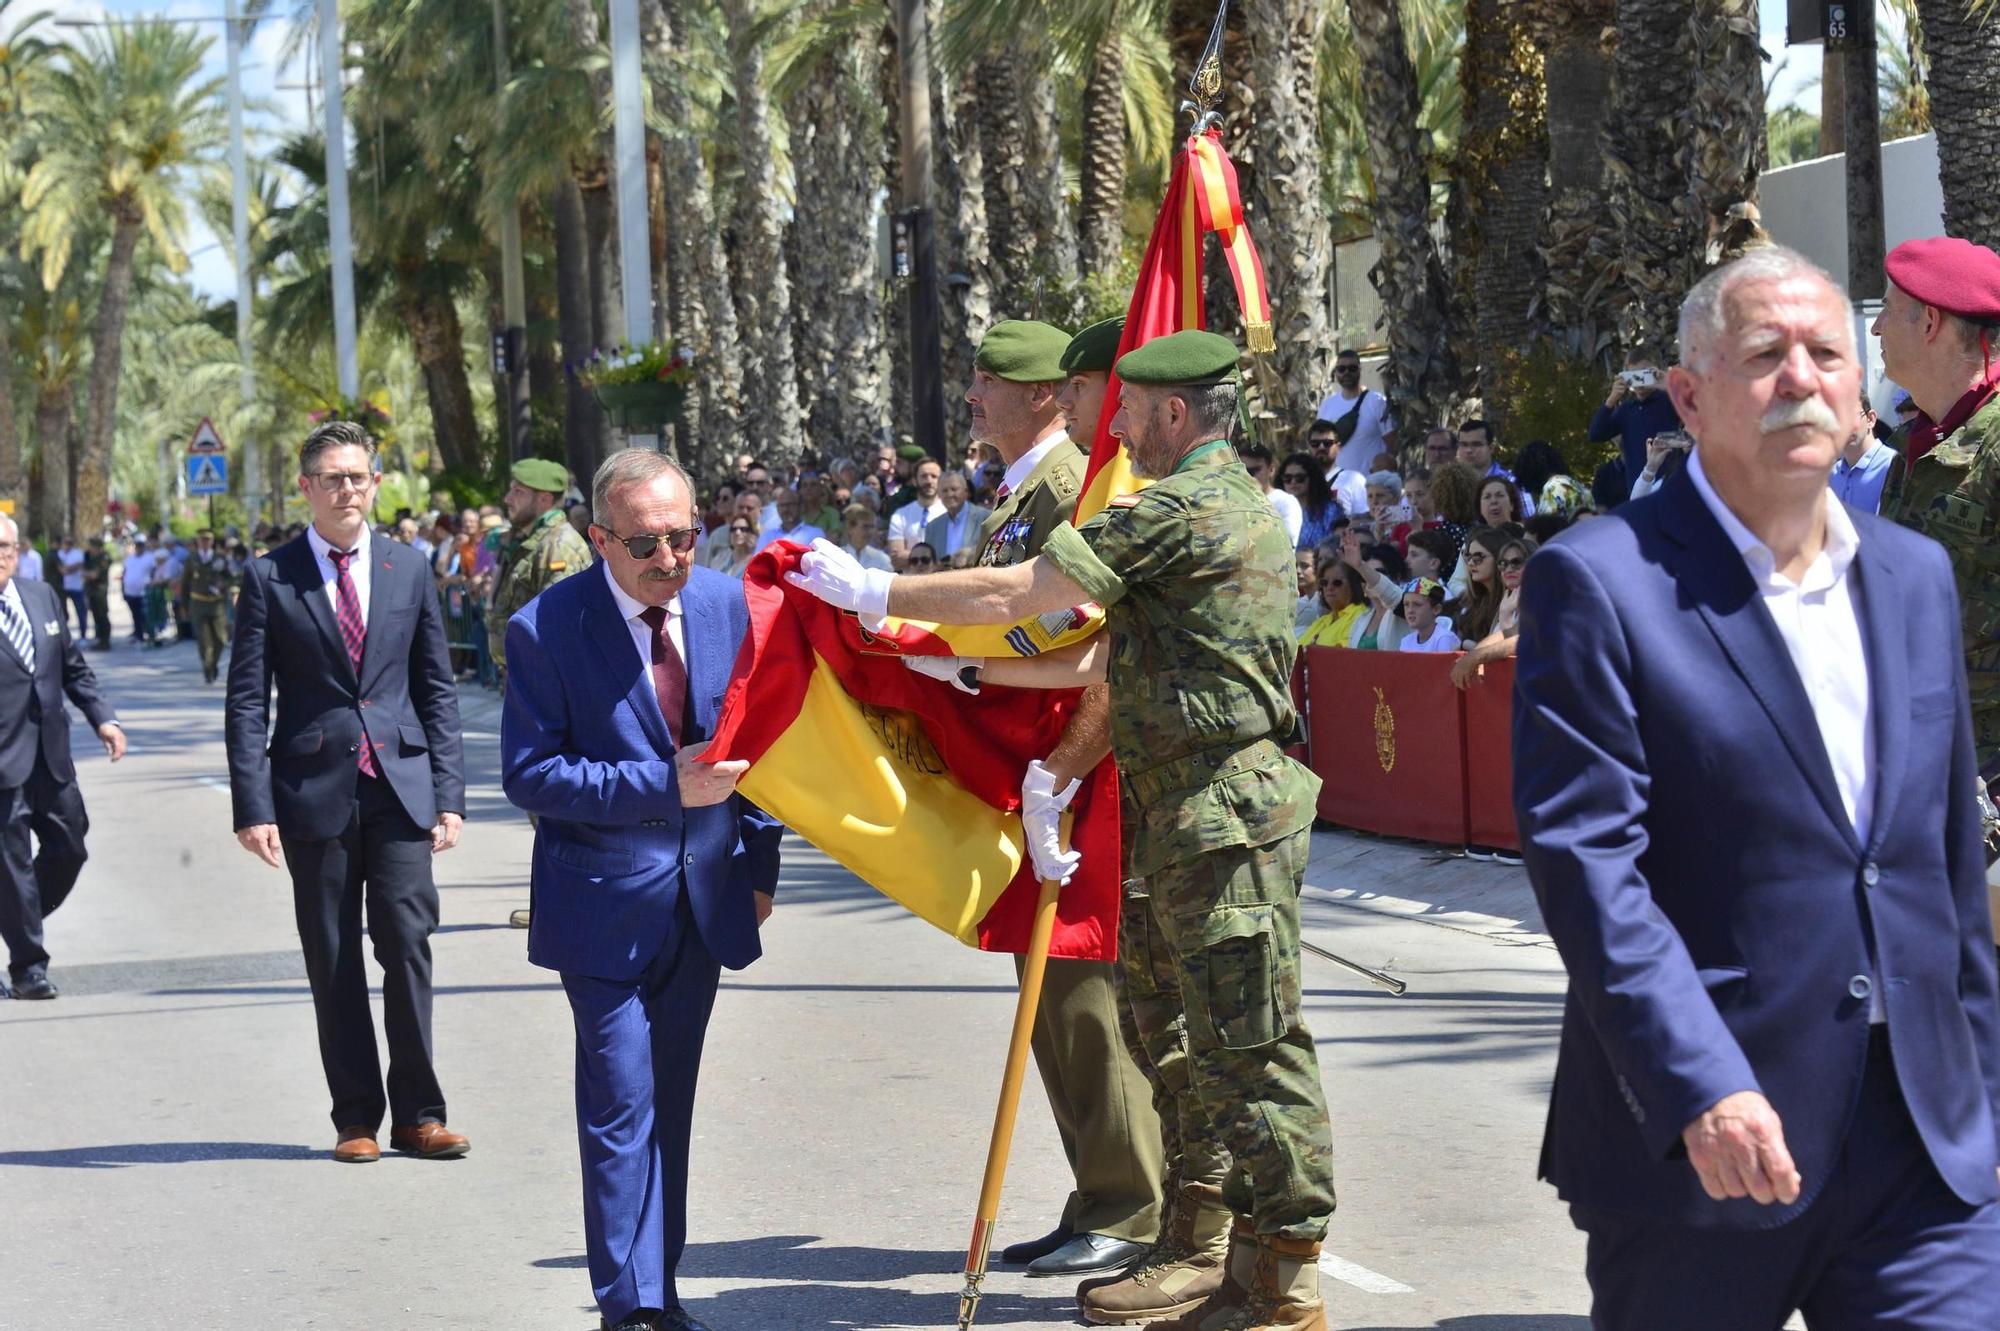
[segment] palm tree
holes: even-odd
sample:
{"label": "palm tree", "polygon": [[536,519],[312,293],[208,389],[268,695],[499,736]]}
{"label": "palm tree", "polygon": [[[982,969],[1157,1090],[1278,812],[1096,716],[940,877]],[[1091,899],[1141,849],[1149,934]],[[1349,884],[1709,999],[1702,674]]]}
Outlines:
{"label": "palm tree", "polygon": [[82,459],[78,471],[76,510],[94,518],[106,505],[126,316],[134,275],[134,259],[143,235],[163,262],[177,272],[187,265],[181,239],[185,216],[182,190],[185,176],[212,166],[224,132],[219,80],[199,77],[209,41],[168,22],[142,22],[99,33],[87,32],[45,72],[45,95],[36,114],[41,152],[23,184],[24,245],[40,255],[43,285],[53,290],[71,259],[75,240],[91,217],[109,216],[112,230],[95,328]]}
{"label": "palm tree", "polygon": [[1604,39],[1615,16],[1615,0],[1538,0],[1522,22],[1542,54],[1548,146],[1548,202],[1538,244],[1544,277],[1540,322],[1580,359],[1593,359],[1606,348],[1615,319],[1609,295],[1616,274],[1617,236],[1608,219],[1608,180],[1603,144],[1612,102],[1613,51]]}
{"label": "palm tree", "polygon": [[1810,159],[1817,155],[1819,140],[1819,117],[1799,105],[1787,105],[1771,111],[1767,117],[1766,134],[1768,160],[1771,167],[1779,167]]}
{"label": "palm tree", "polygon": [[1374,180],[1374,221],[1381,259],[1371,276],[1385,307],[1390,355],[1386,372],[1403,431],[1413,438],[1438,421],[1461,389],[1461,375],[1450,332],[1450,291],[1430,228],[1430,153],[1419,124],[1418,87],[1397,0],[1347,0],[1356,50],[1371,72],[1363,111]]}
{"label": "palm tree", "polygon": [[790,288],[783,257],[762,40],[752,0],[723,0],[722,8],[728,27],[734,78],[736,144],[741,177],[737,187],[734,230],[738,261],[749,280],[736,283],[738,327],[745,345],[742,429],[774,467],[797,459],[803,449],[791,325]]}
{"label": "palm tree", "polygon": [[1928,88],[1937,140],[1946,233],[1991,247],[2000,247],[2000,110],[1991,96],[1996,69],[2000,69],[2000,21],[1988,3],[1980,6],[1985,12],[1970,12],[1964,0],[1917,0],[1929,70]]}
{"label": "palm tree", "polygon": [[[14,0],[0,0],[0,496],[24,497],[26,475],[13,395],[14,352],[12,342],[12,324],[26,276],[15,261],[18,239],[15,228],[22,173],[25,165],[29,119],[28,101],[35,73],[49,51],[33,31],[47,15],[34,12],[14,23],[5,16]],[[25,532],[33,514],[17,512]]]}
{"label": "palm tree", "polygon": [[1695,220],[1708,237],[1720,237],[1735,206],[1757,201],[1757,181],[1767,160],[1766,120],[1756,0],[1696,0],[1689,30],[1695,91],[1689,104],[1691,124],[1690,166]]}
{"label": "palm tree", "polygon": [[1275,327],[1274,378],[1266,408],[1276,412],[1280,429],[1303,429],[1329,382],[1335,347],[1330,294],[1333,256],[1323,200],[1318,112],[1321,94],[1318,61],[1322,45],[1324,10],[1320,0],[1260,0],[1246,9],[1246,31],[1252,77],[1251,130],[1255,162],[1252,225],[1270,285]]}
{"label": "palm tree", "polygon": [[1544,57],[1530,37],[1519,10],[1505,0],[1468,0],[1465,13],[1466,43],[1460,67],[1460,82],[1467,123],[1454,160],[1454,260],[1460,272],[1459,289],[1469,300],[1481,388],[1491,393],[1495,371],[1507,355],[1525,347],[1532,336],[1534,303],[1545,285],[1538,242],[1548,195],[1549,139],[1544,97]]}
{"label": "palm tree", "polygon": [[1706,237],[1690,206],[1686,114],[1694,93],[1694,77],[1683,45],[1694,15],[1694,0],[1619,0],[1613,107],[1606,124],[1605,157],[1611,176],[1610,215],[1621,241],[1617,300],[1621,341],[1625,347],[1661,348],[1671,342],[1679,303],[1695,276]]}

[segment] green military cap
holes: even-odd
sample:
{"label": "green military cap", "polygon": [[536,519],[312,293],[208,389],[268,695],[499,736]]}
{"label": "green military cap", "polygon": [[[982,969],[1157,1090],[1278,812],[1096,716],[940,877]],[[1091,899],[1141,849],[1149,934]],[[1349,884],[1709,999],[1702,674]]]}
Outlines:
{"label": "green military cap", "polygon": [[913,443],[900,446],[897,450],[897,457],[905,461],[918,462],[928,459],[930,455],[922,446]]}
{"label": "green military cap", "polygon": [[569,472],[559,463],[548,459],[530,458],[515,463],[510,474],[513,481],[529,489],[557,494],[564,493],[570,486]]}
{"label": "green military cap", "polygon": [[1110,371],[1117,358],[1118,347],[1125,325],[1125,316],[1121,315],[1091,324],[1078,332],[1069,342],[1060,359],[1060,368],[1065,376],[1089,372]]}
{"label": "green military cap", "polygon": [[1185,330],[1146,342],[1117,360],[1114,369],[1124,383],[1146,386],[1204,386],[1238,381],[1238,349],[1230,339],[1203,330]]}
{"label": "green military cap", "polygon": [[1069,332],[1050,324],[1028,320],[1007,320],[993,325],[982,339],[975,358],[977,367],[1003,380],[1026,383],[1054,382],[1067,378],[1063,355],[1071,340]]}

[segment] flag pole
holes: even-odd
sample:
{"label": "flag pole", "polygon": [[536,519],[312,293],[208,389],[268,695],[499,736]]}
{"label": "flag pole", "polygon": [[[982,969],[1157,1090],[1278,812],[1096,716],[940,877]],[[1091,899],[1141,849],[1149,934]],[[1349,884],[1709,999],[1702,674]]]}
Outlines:
{"label": "flag pole", "polygon": [[980,1287],[987,1270],[991,1244],[1041,992],[1061,884],[1054,880],[1043,880],[1028,950],[1025,956],[1013,1028],[991,1136],[982,1187],[965,1266],[965,1284],[960,1296],[959,1331],[970,1331],[981,1294]]}

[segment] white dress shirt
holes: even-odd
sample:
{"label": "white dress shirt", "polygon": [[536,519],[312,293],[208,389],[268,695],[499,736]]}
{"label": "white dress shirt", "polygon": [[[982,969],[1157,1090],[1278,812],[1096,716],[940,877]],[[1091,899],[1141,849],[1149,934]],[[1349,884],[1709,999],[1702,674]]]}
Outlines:
{"label": "white dress shirt", "polygon": [[902,542],[906,548],[924,540],[926,528],[931,521],[945,514],[945,505],[941,499],[934,499],[927,505],[919,499],[911,501],[895,511],[889,522],[887,537],[889,543]]}
{"label": "white dress shirt", "polygon": [[[364,524],[360,538],[354,548],[354,557],[347,561],[349,575],[355,589],[358,604],[364,625],[368,617],[372,582],[370,556],[372,534]],[[323,587],[331,605],[338,611],[336,588],[338,573],[329,555],[335,547],[313,526],[308,526],[306,536],[322,579]]]}
{"label": "white dress shirt", "polygon": [[1001,486],[1010,492],[1023,486],[1049,452],[1068,437],[1066,430],[1058,422],[1025,453],[1008,466],[1003,474]]}
{"label": "white dress shirt", "polygon": [[[627,628],[642,665],[650,672],[653,630],[642,617],[648,607],[625,592],[610,574],[608,567],[600,561],[600,568]],[[688,660],[683,623],[684,610],[678,593],[666,604],[667,616],[666,625],[670,639],[679,653],[685,670]]]}
{"label": "white dress shirt", "polygon": [[1825,502],[1825,545],[1796,584],[1776,570],[1775,556],[1721,500],[1706,477],[1697,446],[1687,467],[1695,488],[1747,566],[1807,694],[1844,808],[1860,843],[1867,844],[1871,821],[1875,757],[1868,670],[1854,595],[1858,589],[1850,576],[1859,536],[1842,504]]}

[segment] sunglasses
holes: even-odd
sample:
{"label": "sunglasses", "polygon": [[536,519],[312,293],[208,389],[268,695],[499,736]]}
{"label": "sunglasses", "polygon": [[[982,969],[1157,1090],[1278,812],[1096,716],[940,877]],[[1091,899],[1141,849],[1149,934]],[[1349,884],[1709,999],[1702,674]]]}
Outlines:
{"label": "sunglasses", "polygon": [[753,528],[747,525],[733,525],[729,529],[732,534],[753,532]]}
{"label": "sunglasses", "polygon": [[1521,557],[1512,557],[1499,560],[1497,566],[1502,572],[1515,571],[1523,569],[1527,560]]}
{"label": "sunglasses", "polygon": [[629,556],[638,560],[650,559],[664,542],[674,553],[686,554],[694,550],[704,529],[699,525],[659,534],[641,534],[628,537],[620,536],[609,528],[594,523],[614,541],[623,546]]}
{"label": "sunglasses", "polygon": [[1337,364],[1335,368],[1337,374],[1358,373],[1360,368],[1358,364]]}
{"label": "sunglasses", "polygon": [[1283,474],[1281,479],[1284,484],[1305,483],[1309,481],[1309,477],[1307,473],[1295,471],[1288,471]]}
{"label": "sunglasses", "polygon": [[931,567],[936,565],[936,559],[929,557],[916,557],[908,560],[908,565],[912,567]]}
{"label": "sunglasses", "polygon": [[1469,566],[1485,563],[1490,558],[1488,554],[1474,550],[1467,550],[1464,555],[1464,562]]}

